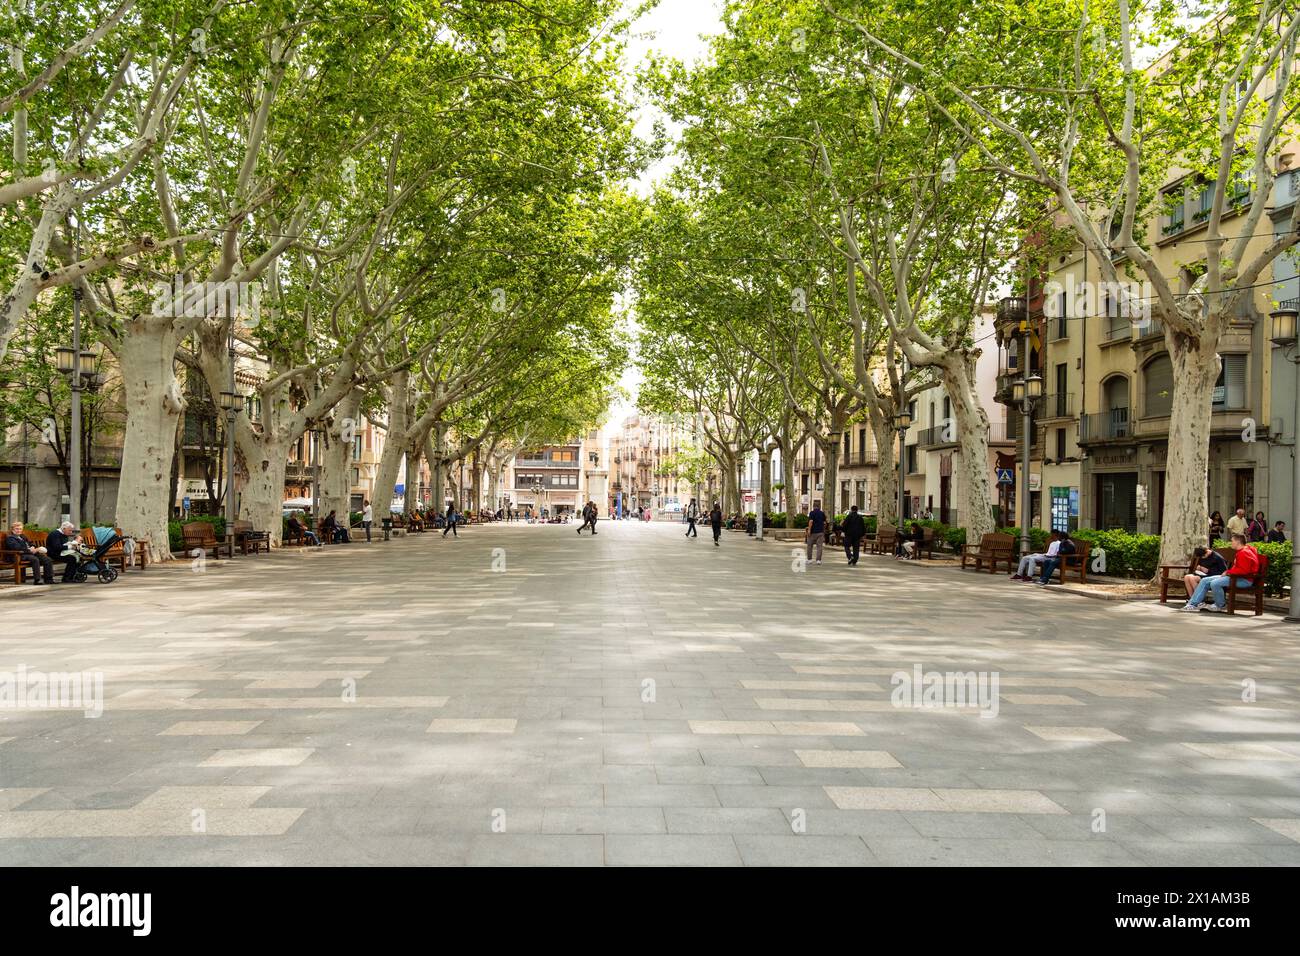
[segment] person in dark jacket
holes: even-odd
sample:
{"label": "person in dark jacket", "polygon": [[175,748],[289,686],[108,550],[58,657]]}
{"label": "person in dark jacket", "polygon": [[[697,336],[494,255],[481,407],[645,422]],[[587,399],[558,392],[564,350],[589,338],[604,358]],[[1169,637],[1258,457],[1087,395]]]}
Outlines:
{"label": "person in dark jacket", "polygon": [[1285,532],[1285,522],[1278,520],[1275,524],[1273,529],[1269,531],[1267,538],[1268,543],[1285,543],[1287,539]]}
{"label": "person in dark jacket", "polygon": [[69,522],[63,522],[59,528],[49,532],[44,545],[52,563],[61,561],[64,565],[64,570],[61,577],[62,583],[71,583],[73,573],[77,566],[77,559],[74,555],[64,556],[64,551],[71,545],[75,545],[81,542],[80,534],[76,530],[76,526]]}
{"label": "person in dark jacket", "polygon": [[720,540],[723,523],[723,517],[721,508],[719,503],[715,501],[710,513],[710,522],[715,546],[720,546]]}
{"label": "person in dark jacket", "polygon": [[9,551],[18,553],[22,562],[30,566],[32,570],[33,585],[53,584],[53,564],[45,547],[33,547],[23,535],[23,522],[15,522],[11,525],[10,532],[4,540],[5,548]]}
{"label": "person in dark jacket", "polygon": [[866,532],[865,522],[856,504],[851,506],[849,514],[845,518],[841,529],[847,562],[850,566],[858,563],[860,552],[860,543]]}

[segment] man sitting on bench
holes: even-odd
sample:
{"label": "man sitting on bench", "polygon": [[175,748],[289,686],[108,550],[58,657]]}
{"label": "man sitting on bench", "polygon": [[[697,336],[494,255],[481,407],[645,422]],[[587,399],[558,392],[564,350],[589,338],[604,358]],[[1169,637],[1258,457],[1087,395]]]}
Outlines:
{"label": "man sitting on bench", "polygon": [[1052,578],[1056,571],[1068,557],[1076,554],[1076,548],[1074,543],[1065,532],[1053,531],[1052,536],[1055,545],[1049,543],[1049,553],[1043,562],[1041,576],[1037,584],[1042,587],[1052,583]]}
{"label": "man sitting on bench", "polygon": [[9,535],[4,539],[5,549],[19,554],[19,560],[31,567],[32,581],[33,585],[54,584],[53,576],[54,572],[52,561],[45,547],[33,547],[23,535],[24,526],[22,522],[14,522],[11,526]]}
{"label": "man sitting on bench", "polygon": [[1010,579],[1027,582],[1031,581],[1037,572],[1040,563],[1057,556],[1060,547],[1059,532],[1053,531],[1050,536],[1047,553],[1038,552],[1024,555],[1020,559],[1016,573],[1012,574]]}

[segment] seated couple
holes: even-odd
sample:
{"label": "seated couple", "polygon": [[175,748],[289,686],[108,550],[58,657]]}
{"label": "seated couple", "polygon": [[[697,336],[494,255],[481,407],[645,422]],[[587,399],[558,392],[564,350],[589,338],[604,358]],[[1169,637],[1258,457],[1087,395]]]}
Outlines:
{"label": "seated couple", "polygon": [[[1231,546],[1234,552],[1234,559],[1231,567],[1227,567],[1225,559],[1216,551],[1201,547],[1195,548],[1194,557],[1196,566],[1194,571],[1184,576],[1185,585],[1190,598],[1181,611],[1200,611],[1223,612],[1226,607],[1225,589],[1235,585],[1239,589],[1250,589],[1250,582],[1231,575],[1255,575],[1260,569],[1259,553],[1248,543],[1245,534],[1235,533],[1231,535]],[[1213,604],[1205,603],[1206,596],[1212,594]]]}
{"label": "seated couple", "polygon": [[1042,586],[1048,585],[1057,569],[1068,556],[1076,554],[1077,549],[1074,543],[1065,532],[1053,530],[1050,536],[1046,553],[1036,553],[1025,555],[1021,558],[1016,573],[1010,576],[1012,580],[1030,582],[1038,571],[1038,565],[1042,565],[1041,575],[1036,583]]}

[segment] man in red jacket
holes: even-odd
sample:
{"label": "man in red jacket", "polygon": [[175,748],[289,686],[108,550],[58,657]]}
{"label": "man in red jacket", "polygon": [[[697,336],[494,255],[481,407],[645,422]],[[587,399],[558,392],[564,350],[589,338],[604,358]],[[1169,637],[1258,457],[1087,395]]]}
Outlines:
{"label": "man in red jacket", "polygon": [[[1225,588],[1233,584],[1233,575],[1255,575],[1260,567],[1259,556],[1255,549],[1249,545],[1244,534],[1234,533],[1231,537],[1231,545],[1235,553],[1233,563],[1226,573],[1221,575],[1208,575],[1202,579],[1189,601],[1181,610],[1188,611],[1204,610],[1222,612],[1226,607]],[[1248,581],[1236,580],[1235,586],[1241,589],[1248,588],[1252,585]],[[1203,603],[1208,592],[1213,594],[1213,605]]]}

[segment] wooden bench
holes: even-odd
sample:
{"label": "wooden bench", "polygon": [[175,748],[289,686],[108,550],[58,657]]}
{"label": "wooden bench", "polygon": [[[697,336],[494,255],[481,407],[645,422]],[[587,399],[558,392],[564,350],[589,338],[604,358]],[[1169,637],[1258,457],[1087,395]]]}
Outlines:
{"label": "wooden bench", "polygon": [[1075,544],[1075,554],[1064,555],[1062,561],[1053,572],[1058,575],[1062,584],[1066,583],[1067,573],[1072,571],[1078,579],[1079,583],[1086,584],[1087,580],[1087,572],[1091,546],[1090,542],[1073,539],[1069,539]]}
{"label": "wooden bench", "polygon": [[936,546],[942,546],[943,540],[937,538],[935,529],[927,527],[923,529],[923,541],[919,543],[917,549],[918,555],[923,551],[929,559],[933,559],[933,553]]}
{"label": "wooden bench", "polygon": [[1015,538],[1010,534],[994,532],[983,535],[977,548],[963,548],[961,569],[966,569],[968,562],[974,562],[975,571],[981,570],[987,562],[989,573],[996,573],[999,564],[1006,564],[1009,573],[1014,566]]}
{"label": "wooden bench", "polygon": [[[1263,612],[1263,601],[1265,595],[1269,560],[1266,554],[1257,551],[1259,559],[1259,571],[1253,575],[1232,574],[1230,586],[1225,589],[1227,612],[1235,615],[1237,595],[1240,593],[1247,597],[1253,596],[1255,616],[1261,616]],[[1161,592],[1160,603],[1167,603],[1169,585],[1175,581],[1182,586],[1184,575],[1194,573],[1197,561],[1193,558],[1185,565],[1161,565],[1159,570],[1161,575]],[[1235,551],[1230,547],[1215,549],[1230,567],[1235,559]],[[1249,589],[1238,587],[1237,581],[1250,583]],[[1172,577],[1173,572],[1177,572],[1177,578]]]}
{"label": "wooden bench", "polygon": [[870,552],[872,554],[885,554],[892,555],[896,553],[898,537],[896,528],[888,525],[880,525],[877,530]]}
{"label": "wooden bench", "polygon": [[[23,583],[24,574],[30,570],[31,565],[24,561],[22,552],[11,551],[4,547],[4,539],[10,532],[5,528],[0,535],[0,568],[12,567],[14,572],[14,583],[19,584]],[[34,548],[45,546],[47,532],[23,530],[22,537]],[[62,564],[59,556],[51,555],[51,559],[54,563],[56,571],[62,571]]]}
{"label": "wooden bench", "polygon": [[259,551],[270,552],[270,532],[254,530],[251,521],[236,521],[233,525],[234,537],[239,546],[243,555],[247,555],[251,552],[256,555]]}
{"label": "wooden bench", "polygon": [[186,552],[192,556],[196,550],[203,554],[211,552],[214,558],[220,558],[222,550],[226,550],[227,556],[233,558],[233,549],[229,541],[218,541],[215,536],[212,524],[205,522],[190,522],[181,527]]}

